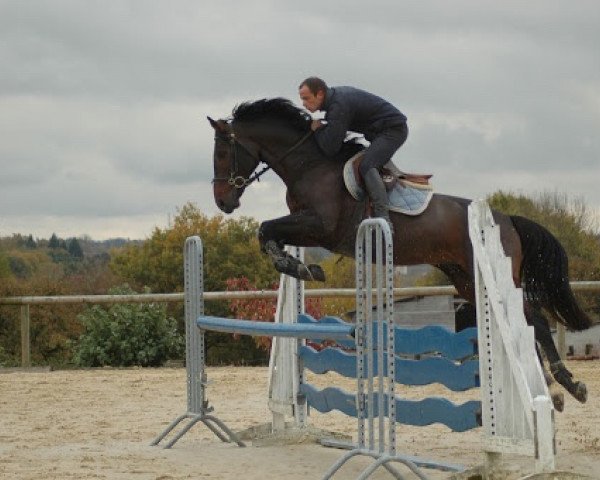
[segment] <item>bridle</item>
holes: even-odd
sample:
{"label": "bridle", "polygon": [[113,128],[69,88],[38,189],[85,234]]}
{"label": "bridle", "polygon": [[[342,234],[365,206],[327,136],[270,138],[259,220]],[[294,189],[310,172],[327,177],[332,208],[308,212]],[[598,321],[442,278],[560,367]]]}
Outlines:
{"label": "bridle", "polygon": [[[237,145],[244,149],[247,153],[259,163],[266,163],[258,156],[254,154],[242,143],[238,139],[233,131],[229,133],[215,132],[215,141],[219,140],[228,142],[230,150],[230,157],[231,159],[229,177],[213,177],[211,184],[220,181],[225,181],[231,186],[237,189],[243,189],[255,181],[260,179],[261,176],[269,170],[271,166],[267,164],[261,169],[251,174],[248,178],[238,175]],[[278,163],[284,159],[307,140],[313,134],[311,129],[306,134],[280,156],[274,163]]]}

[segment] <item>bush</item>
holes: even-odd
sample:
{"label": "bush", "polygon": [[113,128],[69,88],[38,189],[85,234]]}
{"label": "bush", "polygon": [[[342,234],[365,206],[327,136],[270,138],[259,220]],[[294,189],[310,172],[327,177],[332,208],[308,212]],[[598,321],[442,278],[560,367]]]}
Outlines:
{"label": "bush", "polygon": [[0,346],[0,367],[7,367],[18,366],[15,362],[13,357],[7,353],[1,345]]}
{"label": "bush", "polygon": [[[74,361],[77,365],[88,367],[105,366],[161,366],[167,359],[182,355],[185,340],[177,332],[175,319],[167,316],[165,304],[147,303],[149,304],[116,304],[107,308],[98,305],[90,307],[78,317],[85,329],[75,348]],[[112,294],[131,294],[136,293],[127,286],[110,290]]]}

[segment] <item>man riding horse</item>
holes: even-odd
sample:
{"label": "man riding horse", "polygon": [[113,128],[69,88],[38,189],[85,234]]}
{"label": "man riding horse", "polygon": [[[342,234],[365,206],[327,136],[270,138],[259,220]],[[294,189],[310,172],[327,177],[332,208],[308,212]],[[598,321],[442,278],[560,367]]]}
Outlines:
{"label": "man riding horse", "polygon": [[[261,250],[270,256],[278,272],[304,280],[326,280],[322,268],[316,264],[306,264],[284,251],[283,245],[319,247],[347,256],[354,256],[356,232],[365,212],[365,200],[355,198],[344,184],[344,163],[358,152],[358,146],[351,143],[340,145],[347,129],[363,131],[372,142],[370,155],[375,154],[375,166],[384,163],[406,138],[405,118],[390,105],[390,118],[381,113],[372,117],[366,107],[371,100],[387,112],[386,102],[364,92],[346,87],[313,89],[317,92],[303,90],[305,106],[312,110],[328,108],[328,124],[312,132],[313,125],[308,114],[285,99],[277,98],[242,103],[235,108],[231,119],[209,120],[214,132],[213,189],[216,205],[227,214],[240,207],[240,199],[246,188],[268,168],[272,168],[286,186],[286,200],[290,214],[261,222],[258,234]],[[592,323],[590,317],[579,306],[570,287],[567,255],[557,239],[542,226],[526,218],[493,211],[494,222],[498,225],[503,251],[510,258],[514,285],[523,288],[524,313],[546,355],[553,377],[580,402],[587,401],[587,389],[584,383],[575,379],[561,360],[550,331],[548,316],[576,331],[588,329]],[[393,215],[395,230],[393,255],[395,265],[431,264],[444,272],[455,286],[460,296],[472,304],[476,300],[473,255],[468,218],[469,199],[434,193],[426,209],[416,215]],[[330,162],[322,147],[328,144],[340,150]],[[552,397],[558,410],[562,410],[563,396],[558,394]],[[377,147],[382,144],[388,156],[379,156]],[[255,172],[260,163],[267,165],[259,172]],[[377,171],[372,165],[368,171]]]}
{"label": "man riding horse", "polygon": [[408,136],[407,117],[394,106],[380,97],[359,89],[347,86],[330,87],[319,77],[309,77],[299,85],[299,94],[304,107],[311,112],[326,110],[325,123],[320,120],[313,120],[311,126],[318,146],[327,156],[334,156],[340,151],[348,131],[360,133],[370,142],[359,169],[362,176],[373,207],[373,216],[383,218],[389,223],[392,234],[394,230],[389,214],[387,193],[379,171],[382,166],[389,162],[394,153],[403,145]]}

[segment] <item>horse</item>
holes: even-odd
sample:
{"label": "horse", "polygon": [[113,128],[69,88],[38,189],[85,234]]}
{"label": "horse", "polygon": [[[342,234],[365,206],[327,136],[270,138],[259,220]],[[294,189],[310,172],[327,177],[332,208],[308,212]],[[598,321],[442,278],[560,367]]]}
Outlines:
{"label": "horse", "polygon": [[[353,257],[357,230],[367,211],[366,200],[358,201],[349,194],[343,180],[343,164],[365,146],[347,141],[336,156],[330,157],[321,152],[310,130],[310,115],[285,98],[269,98],[241,104],[235,107],[230,118],[217,120],[207,117],[215,133],[213,161],[214,166],[213,193],[217,207],[228,215],[240,206],[240,199],[247,187],[271,168],[287,186],[286,199],[290,214],[260,223],[258,235],[261,251],[270,256],[276,271],[304,280],[325,280],[323,270],[316,264],[306,265],[284,251],[284,245],[324,248],[338,254]],[[557,239],[542,226],[526,218],[493,211],[494,220],[499,225],[501,240],[506,255],[512,258],[512,274],[515,286],[524,288],[524,316],[534,329],[536,341],[544,350],[553,378],[581,403],[587,401],[587,389],[584,383],[575,380],[562,361],[553,340],[546,314],[573,330],[583,330],[591,326],[591,320],[578,305],[569,284],[567,255]],[[394,230],[394,265],[430,264],[445,273],[462,298],[473,305],[475,300],[473,255],[468,226],[468,207],[472,200],[435,193],[427,209],[417,217],[390,212]],[[565,405],[562,393],[552,393],[555,409],[561,411]],[[547,383],[552,384],[552,377],[545,371]],[[255,171],[260,163],[265,165],[260,171]],[[538,356],[543,367],[542,357],[538,348]]]}

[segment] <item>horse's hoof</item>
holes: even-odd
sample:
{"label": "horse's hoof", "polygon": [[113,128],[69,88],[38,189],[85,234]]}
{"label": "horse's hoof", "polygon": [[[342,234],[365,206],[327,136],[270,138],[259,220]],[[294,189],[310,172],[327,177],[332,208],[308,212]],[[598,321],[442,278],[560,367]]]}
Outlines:
{"label": "horse's hoof", "polygon": [[322,268],[318,265],[314,264],[309,264],[308,268],[314,280],[322,282],[325,282],[326,278],[325,274]]}
{"label": "horse's hoof", "polygon": [[300,263],[297,267],[297,274],[296,278],[306,281],[313,281],[314,279],[313,275],[309,268],[305,265]]}
{"label": "horse's hoof", "polygon": [[553,404],[555,410],[559,412],[563,412],[565,404],[563,392],[560,393],[552,393],[551,397]]}
{"label": "horse's hoof", "polygon": [[587,388],[585,384],[581,382],[576,382],[575,387],[576,385],[575,391],[573,395],[579,402],[584,403],[587,401]]}

